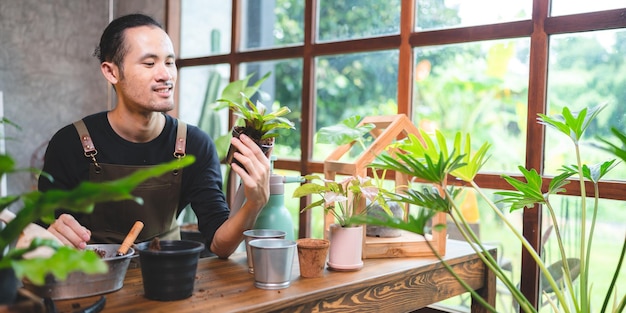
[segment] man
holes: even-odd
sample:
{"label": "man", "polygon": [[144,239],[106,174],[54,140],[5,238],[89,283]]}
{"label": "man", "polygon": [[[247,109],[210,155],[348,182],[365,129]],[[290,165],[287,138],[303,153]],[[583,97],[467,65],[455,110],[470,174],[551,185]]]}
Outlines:
{"label": "man", "polygon": [[96,113],[58,131],[51,140],[45,154],[43,171],[55,178],[51,181],[42,176],[39,181],[39,190],[69,189],[86,180],[104,181],[122,177],[141,167],[163,163],[186,154],[196,156],[196,162],[188,167],[149,181],[135,190],[134,194],[144,198],[143,206],[132,201],[114,202],[96,205],[93,214],[75,215],[58,212],[56,221],[49,226],[48,230],[66,244],[81,248],[90,242],[120,242],[136,220],[142,220],[145,225],[138,240],[149,240],[155,237],[163,239],[175,239],[180,237],[175,217],[187,204],[191,205],[198,218],[199,228],[212,252],[223,259],[232,254],[242,240],[244,230],[252,228],[258,214],[269,198],[270,162],[257,145],[246,136],[230,141],[239,151],[234,157],[244,166],[232,165],[232,169],[241,179],[246,200],[240,209],[231,216],[221,188],[222,184],[221,172],[215,146],[207,134],[193,126],[188,126],[164,113],[174,109],[174,88],[177,76],[173,46],[170,38],[156,21],[146,15],[132,14],[113,20],[104,31],[95,54],[100,58],[102,75],[114,86],[118,102],[112,111]]}

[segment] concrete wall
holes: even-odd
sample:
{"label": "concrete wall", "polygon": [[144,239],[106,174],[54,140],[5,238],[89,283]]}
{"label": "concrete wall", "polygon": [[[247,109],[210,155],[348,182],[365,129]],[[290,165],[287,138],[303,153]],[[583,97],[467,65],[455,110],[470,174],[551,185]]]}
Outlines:
{"label": "concrete wall", "polygon": [[[34,165],[38,166],[47,142],[57,129],[86,115],[108,109],[113,105],[110,99],[114,98],[113,92],[100,73],[98,61],[92,54],[99,41],[101,33],[108,23],[111,15],[115,17],[129,13],[143,12],[152,16],[162,23],[165,22],[165,0],[1,0],[0,5],[0,90],[3,94],[4,111],[2,115],[21,127],[19,130],[9,126],[5,126],[5,136],[14,138],[6,141],[6,150],[18,163],[19,167],[30,167],[32,155],[37,155]],[[31,174],[12,174],[7,179],[7,190],[9,194],[22,192],[34,187]]]}

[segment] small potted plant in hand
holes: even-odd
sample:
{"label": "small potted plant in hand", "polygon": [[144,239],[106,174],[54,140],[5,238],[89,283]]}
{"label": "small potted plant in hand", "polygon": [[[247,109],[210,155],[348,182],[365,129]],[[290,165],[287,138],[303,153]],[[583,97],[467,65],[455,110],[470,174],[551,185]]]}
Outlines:
{"label": "small potted plant in hand", "polygon": [[[316,207],[323,207],[325,215],[331,213],[337,223],[330,225],[329,233],[330,245],[328,267],[334,270],[352,271],[361,269],[363,265],[362,258],[363,226],[355,224],[349,221],[356,215],[364,214],[370,206],[377,203],[386,208],[382,192],[370,177],[349,176],[338,182],[331,180],[324,179],[316,175],[309,175],[304,177],[308,182],[300,186],[294,190],[293,197],[300,197],[319,194],[322,198],[306,206],[302,211]],[[363,201],[369,201],[364,210],[358,210]]]}
{"label": "small potted plant in hand", "polygon": [[[231,110],[238,118],[232,130],[232,136],[238,138],[241,134],[245,134],[257,143],[266,154],[273,145],[274,138],[278,136],[277,129],[295,129],[294,124],[284,116],[292,112],[288,107],[282,106],[273,111],[269,111],[267,107],[260,101],[252,102],[250,98],[258,89],[259,84],[271,75],[269,72],[252,86],[247,86],[252,74],[243,79],[230,84],[225,88],[222,94],[222,98],[218,100],[218,103],[226,103]],[[233,146],[230,146],[225,161],[228,165],[233,162],[238,163],[233,157],[235,150]]]}

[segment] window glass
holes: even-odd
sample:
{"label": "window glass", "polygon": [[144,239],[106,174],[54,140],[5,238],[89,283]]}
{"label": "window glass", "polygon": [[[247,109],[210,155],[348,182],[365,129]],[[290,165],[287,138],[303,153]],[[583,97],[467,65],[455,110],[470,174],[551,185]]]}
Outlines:
{"label": "window glass", "polygon": [[[589,262],[589,271],[590,283],[594,283],[590,295],[590,307],[595,308],[602,307],[603,302],[616,268],[618,259],[626,234],[626,229],[623,223],[626,219],[626,202],[604,199],[600,199],[597,212],[597,218],[593,236],[593,242]],[[571,196],[552,196],[550,199],[560,226],[559,230],[566,256],[580,259],[580,240],[582,211],[580,198]],[[544,252],[544,263],[548,265],[560,261],[560,255],[556,229],[546,230],[552,225],[548,210],[544,209],[543,225],[547,240],[543,248]],[[586,218],[589,222],[593,213],[593,201],[587,200]],[[618,278],[617,286],[618,290],[623,290],[624,282],[620,283]],[[575,279],[574,287],[578,292],[580,279]],[[540,312],[552,312],[548,304]],[[586,233],[591,230],[590,225],[586,226]],[[622,268],[621,275],[625,274]]]}
{"label": "window glass", "polygon": [[[389,115],[397,113],[397,76],[398,50],[384,51],[320,57],[316,59],[316,109],[315,128],[316,132],[322,127],[334,125],[349,117],[357,115],[362,117],[370,115]],[[313,159],[322,161],[333,151],[336,146],[329,147],[325,144],[318,144],[314,142],[313,153]]]}
{"label": "window glass", "polygon": [[625,1],[621,0],[599,0],[595,1],[577,0],[550,0],[551,6],[551,15],[555,16],[560,15],[565,15],[589,12],[607,10],[622,8],[626,7]]}
{"label": "window glass", "polygon": [[[179,88],[179,117],[184,121],[190,124],[203,126],[201,120],[206,117],[215,113],[210,107],[219,97],[223,88],[228,84],[229,78],[229,66],[226,64],[219,65],[184,67],[180,69],[178,82]],[[218,115],[224,119],[217,119],[217,122],[223,121],[222,125],[217,128],[221,131],[212,131],[207,128],[203,129],[212,136],[220,135],[221,133],[225,133],[228,127],[228,112],[219,112]]]}
{"label": "window glass", "polygon": [[186,0],[181,2],[181,27],[180,58],[190,58],[230,53],[231,31],[231,2],[218,0]]}
{"label": "window glass", "polygon": [[458,132],[471,133],[473,149],[477,149],[485,142],[491,143],[490,158],[482,170],[495,171],[517,171],[517,166],[524,164],[525,154],[529,52],[529,39],[517,39],[482,42],[415,49],[415,64],[413,102],[413,122],[425,131],[432,132],[439,130],[448,138],[452,138]]}
{"label": "window glass", "polygon": [[[610,140],[614,138],[610,131],[610,127],[616,127],[623,132],[626,121],[626,90],[624,86],[626,79],[626,30],[609,30],[594,32],[550,36],[550,46],[548,80],[548,114],[560,114],[564,105],[575,111],[604,104],[606,105],[582,138],[584,142],[594,141],[597,136]],[[570,165],[576,163],[572,142],[565,135],[549,128],[546,132],[545,171],[550,174],[556,174],[562,164]],[[615,158],[591,145],[582,143],[581,152],[585,162],[590,165]],[[624,178],[626,174],[624,167],[617,167],[606,178]]]}
{"label": "window glass", "polygon": [[304,1],[298,0],[245,0],[241,2],[243,15],[241,18],[242,23],[241,44],[242,50],[246,50],[278,47],[298,44],[302,44],[304,40]]}
{"label": "window glass", "polygon": [[250,80],[250,85],[268,72],[272,73],[263,83],[260,87],[260,92],[252,98],[253,102],[258,100],[270,108],[277,109],[278,107],[287,106],[292,112],[284,117],[295,123],[295,130],[288,130],[284,129],[278,130],[279,135],[276,139],[274,148],[272,153],[282,159],[300,159],[300,141],[301,123],[300,119],[302,112],[301,96],[302,92],[302,63],[301,59],[285,59],[287,60],[270,61],[250,63],[242,63],[240,77],[245,77],[250,74],[256,74]]}
{"label": "window glass", "polygon": [[394,34],[399,34],[400,16],[400,0],[318,0],[318,41],[333,41],[371,37]]}
{"label": "window glass", "polygon": [[471,1],[463,0],[449,0],[443,1],[421,0],[417,0],[415,11],[415,26],[416,30],[428,30],[479,25],[507,22],[530,19],[532,11],[532,0],[513,0],[509,1],[495,0],[475,0]]}

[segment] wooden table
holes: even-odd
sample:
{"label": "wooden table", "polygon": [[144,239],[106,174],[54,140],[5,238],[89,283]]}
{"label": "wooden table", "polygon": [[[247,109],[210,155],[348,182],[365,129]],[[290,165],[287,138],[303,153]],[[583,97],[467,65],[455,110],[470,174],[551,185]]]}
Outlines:
{"label": "wooden table", "polygon": [[[248,273],[245,253],[238,253],[228,259],[206,258],[200,259],[198,267],[193,295],[185,300],[166,302],[147,300],[144,296],[140,269],[129,269],[122,289],[105,295],[106,303],[103,312],[170,312],[174,313],[195,312],[357,312],[409,312],[466,292],[463,288],[435,258],[407,258],[365,259],[362,270],[354,272],[337,272],[326,270],[322,278],[300,278],[296,261],[291,284],[288,288],[279,290],[264,290],[255,287],[253,275]],[[448,239],[446,259],[459,275],[492,304],[495,302],[495,277],[484,265],[472,249],[465,243]],[[55,302],[59,312],[69,312],[96,302],[99,296]],[[476,303],[472,303],[472,312],[488,312]]]}

